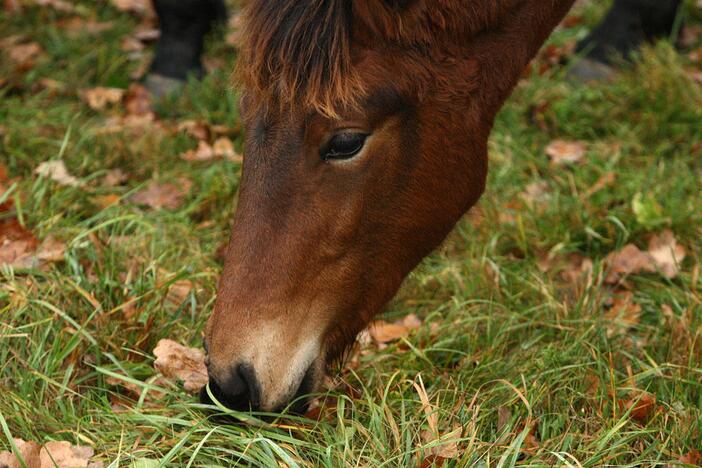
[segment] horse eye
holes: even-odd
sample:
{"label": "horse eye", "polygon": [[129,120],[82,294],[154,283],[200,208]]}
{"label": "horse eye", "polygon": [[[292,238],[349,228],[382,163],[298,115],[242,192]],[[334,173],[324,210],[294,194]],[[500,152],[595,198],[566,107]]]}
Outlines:
{"label": "horse eye", "polygon": [[334,135],[328,143],[322,150],[320,155],[324,161],[333,160],[342,160],[351,158],[360,152],[364,145],[368,135],[364,133],[350,132],[343,132]]}

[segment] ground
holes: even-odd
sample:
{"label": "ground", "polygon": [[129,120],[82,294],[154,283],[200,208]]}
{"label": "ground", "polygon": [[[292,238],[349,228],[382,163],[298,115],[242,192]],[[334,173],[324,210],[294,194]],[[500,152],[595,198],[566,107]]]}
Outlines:
{"label": "ground", "polygon": [[[685,21],[690,27],[682,50],[665,41],[647,50],[612,82],[585,86],[568,82],[559,58],[597,19],[606,5],[582,2],[527,73],[497,120],[491,140],[491,170],[485,196],[439,249],[410,276],[383,318],[390,322],[415,313],[422,325],[387,343],[365,342],[360,353],[343,368],[322,397],[323,406],[303,418],[287,416],[259,425],[233,424],[211,418],[180,383],[162,378],[153,367],[155,343],[164,338],[201,348],[203,322],[210,315],[220,263],[216,252],[226,240],[240,175],[240,161],[227,142],[241,152],[236,90],[228,84],[237,49],[225,40],[213,41],[208,50],[212,72],[203,82],[191,82],[180,95],[154,105],[154,116],[136,86],[124,96],[94,87],[127,89],[149,58],[149,32],[141,11],[123,11],[131,2],[51,1],[12,12],[14,1],[5,1],[0,27],[0,216],[5,244],[25,267],[1,267],[0,281],[0,450],[10,450],[10,440],[65,441],[94,449],[93,460],[116,466],[191,466],[245,464],[253,466],[343,466],[644,465],[695,463],[702,444],[702,321],[700,266],[702,258],[702,108],[700,10],[689,1]],[[616,253],[631,243],[646,252],[650,240],[672,235],[687,254],[682,262],[613,274]],[[215,156],[202,146],[202,162],[180,157],[189,151],[220,139]],[[68,175],[42,165],[48,160],[63,160]],[[551,144],[555,139],[574,143],[571,148]]]}

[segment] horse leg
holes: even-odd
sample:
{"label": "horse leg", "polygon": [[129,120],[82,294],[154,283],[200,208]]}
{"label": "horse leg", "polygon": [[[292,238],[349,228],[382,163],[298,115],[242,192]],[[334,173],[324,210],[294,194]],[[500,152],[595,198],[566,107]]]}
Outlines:
{"label": "horse leg", "polygon": [[155,56],[145,80],[145,85],[154,95],[162,96],[180,88],[190,75],[199,79],[203,77],[205,73],[201,59],[206,35],[210,32],[215,23],[226,19],[226,8],[223,0],[152,0],[159,19],[161,35],[156,46]]}
{"label": "horse leg", "polygon": [[670,36],[673,31],[677,13],[682,0],[616,0],[601,23],[583,40],[578,45],[576,51],[585,54],[584,59],[573,67],[570,73],[572,77],[585,81],[607,78],[613,73],[612,64],[613,59],[617,57],[627,59],[645,42],[652,42],[657,39]]}

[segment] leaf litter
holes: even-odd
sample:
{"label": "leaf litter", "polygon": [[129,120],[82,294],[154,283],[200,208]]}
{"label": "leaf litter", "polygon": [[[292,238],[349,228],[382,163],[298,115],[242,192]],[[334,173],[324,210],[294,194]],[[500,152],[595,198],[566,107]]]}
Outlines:
{"label": "leaf litter", "polygon": [[170,339],[161,339],[157,344],[153,351],[155,357],[154,366],[165,377],[183,382],[185,390],[194,394],[207,384],[208,378],[207,369],[205,365],[205,354],[203,350],[184,346]]}
{"label": "leaf litter", "polygon": [[643,251],[633,244],[628,244],[618,251],[610,253],[605,260],[609,270],[605,281],[610,284],[615,284],[628,275],[645,272],[652,273],[658,272],[663,276],[669,279],[675,278],[680,270],[680,266],[686,255],[686,249],[678,243],[672,231],[665,230],[651,237],[647,251]]}
{"label": "leaf litter", "polygon": [[10,451],[0,452],[0,468],[22,468],[25,463],[27,468],[96,468],[104,466],[102,462],[89,461],[95,454],[91,447],[74,445],[66,441],[51,441],[41,446],[35,442],[15,438],[13,441],[24,462],[24,464]]}

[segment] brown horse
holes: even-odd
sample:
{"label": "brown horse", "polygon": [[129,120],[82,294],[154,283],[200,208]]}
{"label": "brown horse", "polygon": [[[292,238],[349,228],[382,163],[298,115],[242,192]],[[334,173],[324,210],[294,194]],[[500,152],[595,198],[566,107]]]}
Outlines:
{"label": "brown horse", "polygon": [[496,114],[543,42],[569,9],[574,0],[250,0],[245,8],[240,73],[243,89],[241,109],[245,130],[245,154],[239,202],[215,307],[206,329],[211,392],[223,403],[235,409],[278,410],[297,397],[318,389],[327,365],[353,343],[356,336],[395,294],[406,275],[445,238],[459,218],[476,202],[483,192],[487,169],[487,141]]}

